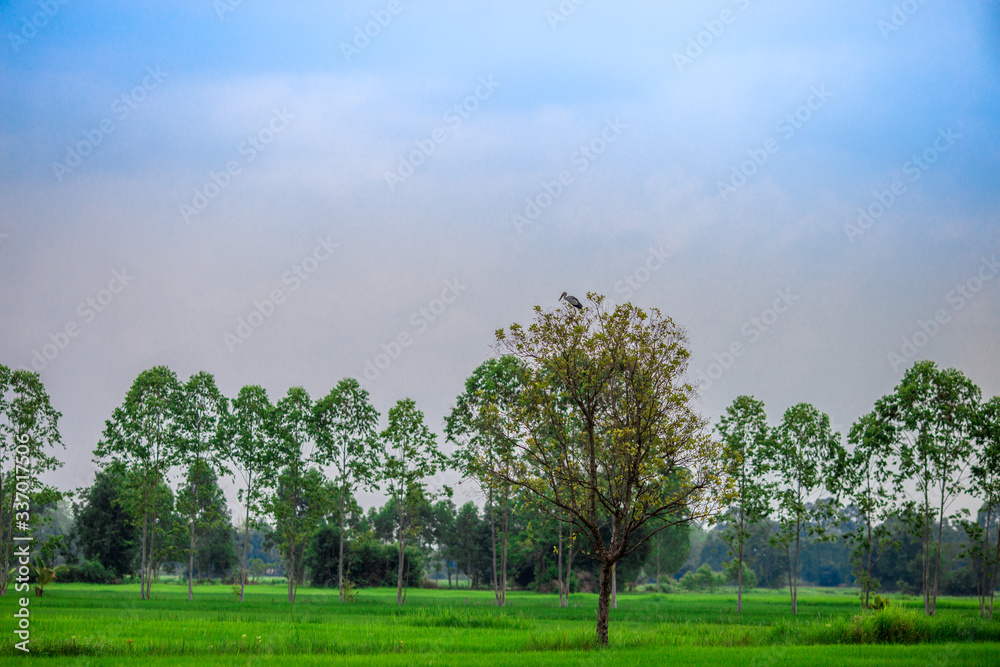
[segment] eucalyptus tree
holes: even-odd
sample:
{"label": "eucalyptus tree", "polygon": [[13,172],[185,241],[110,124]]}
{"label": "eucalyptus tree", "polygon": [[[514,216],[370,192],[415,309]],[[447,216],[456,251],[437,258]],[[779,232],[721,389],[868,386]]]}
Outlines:
{"label": "eucalyptus tree", "polygon": [[891,425],[879,419],[876,411],[863,416],[852,425],[848,438],[852,450],[836,468],[831,478],[831,489],[837,493],[840,499],[856,510],[858,520],[853,531],[844,535],[845,541],[851,545],[852,572],[856,582],[861,588],[860,597],[866,609],[870,607],[870,595],[880,589],[881,582],[872,574],[884,550],[896,546],[888,520],[896,514],[898,500],[894,482],[898,468],[898,457],[894,444],[895,436]]}
{"label": "eucalyptus tree", "polygon": [[728,513],[728,519],[723,536],[736,560],[738,589],[737,602],[737,611],[742,612],[743,573],[745,545],[750,536],[749,529],[751,525],[767,519],[770,511],[770,503],[774,485],[766,481],[768,466],[766,459],[769,434],[764,403],[750,396],[742,395],[735,399],[720,419],[716,428],[723,442],[722,459],[725,470],[734,487],[734,492]]}
{"label": "eucalyptus tree", "polygon": [[481,364],[465,382],[465,390],[456,400],[456,404],[446,419],[445,433],[448,440],[460,446],[454,455],[454,465],[468,478],[474,479],[486,495],[486,510],[490,519],[492,559],[492,583],[494,591],[494,604],[505,607],[507,586],[511,485],[507,479],[514,460],[514,445],[520,431],[514,418],[523,387],[523,379],[526,368],[516,357],[508,355],[495,359],[489,359]]}
{"label": "eucalyptus tree", "polygon": [[338,512],[339,529],[338,589],[340,602],[344,603],[343,578],[345,511],[345,501],[354,495],[355,489],[375,490],[377,473],[380,464],[377,445],[375,441],[378,422],[380,417],[378,412],[371,404],[368,392],[353,378],[344,378],[324,397],[317,401],[313,409],[313,424],[318,451],[323,462],[334,465],[340,490]]}
{"label": "eucalyptus tree", "polygon": [[[407,540],[414,538],[419,528],[415,522],[420,505],[434,495],[427,489],[427,479],[446,467],[446,459],[438,448],[435,436],[424,423],[424,416],[411,398],[400,399],[389,411],[387,428],[380,434],[381,445],[384,449],[381,472],[378,479],[382,488],[394,503],[397,515],[395,529],[398,542],[397,589],[397,604],[404,604],[404,556]],[[450,496],[450,488],[444,490]]]}
{"label": "eucalyptus tree", "polygon": [[[536,306],[534,322],[526,328],[516,323],[497,332],[497,352],[517,357],[526,367],[523,395],[512,421],[521,429],[514,446],[517,454],[509,471],[498,471],[494,474],[541,501],[537,504],[554,518],[565,516],[587,543],[588,556],[601,563],[595,643],[607,646],[612,574],[616,563],[659,531],[676,524],[709,519],[718,512],[727,492],[720,460],[720,445],[706,433],[706,422],[692,407],[697,391],[686,379],[689,354],[685,332],[656,309],[646,311],[627,303],[608,311],[601,295],[588,294],[586,308],[567,306],[548,312]],[[601,531],[612,518],[615,526],[608,538]],[[650,520],[661,520],[652,531],[641,530]]]}
{"label": "eucalyptus tree", "polygon": [[275,481],[275,410],[263,388],[258,385],[248,385],[241,388],[236,398],[232,400],[231,407],[224,422],[226,449],[226,458],[234,470],[242,479],[243,485],[238,492],[238,498],[245,506],[245,512],[240,592],[240,601],[244,599],[244,591],[247,575],[247,554],[251,521],[263,511],[266,488]]}
{"label": "eucalyptus tree", "polygon": [[[941,570],[941,547],[944,527],[950,507],[965,489],[972,451],[972,440],[980,395],[980,389],[957,369],[940,369],[932,361],[919,361],[905,372],[902,380],[893,393],[878,402],[876,411],[879,419],[891,426],[900,459],[898,487],[904,491],[907,482],[913,482],[918,497],[909,499],[907,506],[916,518],[913,532],[921,537],[923,562],[922,576],[925,615],[935,614]],[[933,524],[937,520],[937,538],[933,538]]]}
{"label": "eucalyptus tree", "polygon": [[[2,572],[5,576],[12,568],[15,532],[26,533],[34,524],[30,511],[37,501],[55,499],[59,493],[41,483],[40,474],[57,468],[63,464],[45,451],[63,445],[58,428],[58,420],[62,415],[51,406],[49,397],[37,373],[21,369],[13,370],[0,364],[0,544]],[[0,579],[0,596],[5,596],[9,580],[3,575]]]}
{"label": "eucalyptus tree", "polygon": [[203,371],[191,376],[177,395],[176,420],[179,462],[186,469],[184,485],[177,496],[178,510],[188,518],[189,534],[188,561],[188,600],[193,600],[193,575],[195,560],[197,535],[211,529],[225,519],[219,514],[215,496],[217,488],[216,479],[219,472],[228,473],[222,463],[224,452],[224,426],[229,403],[218,389],[213,375]]}
{"label": "eucalyptus tree", "polygon": [[129,510],[136,522],[141,524],[141,599],[149,599],[155,559],[158,511],[162,505],[166,474],[179,458],[177,431],[177,416],[178,394],[181,389],[175,374],[166,366],[156,366],[140,373],[127,393],[122,405],[114,410],[111,419],[107,421],[102,439],[95,450],[95,462],[102,464],[118,462],[124,465]]}
{"label": "eucalyptus tree", "polygon": [[275,408],[275,441],[273,467],[280,472],[277,482],[267,497],[267,506],[274,518],[279,545],[285,558],[289,577],[288,602],[294,602],[299,578],[298,571],[303,565],[304,552],[308,542],[330,512],[333,495],[317,465],[325,461],[321,451],[315,444],[314,405],[303,387],[291,387]]}
{"label": "eucalyptus tree", "polygon": [[[976,442],[976,458],[971,468],[972,479],[969,491],[983,503],[979,519],[982,532],[982,580],[976,584],[980,592],[980,610],[982,618],[992,618],[1000,564],[1000,396],[996,396],[981,405],[974,434]],[[994,533],[995,547],[990,546],[991,529]],[[987,596],[989,600],[988,607],[986,601]]]}
{"label": "eucalyptus tree", "polygon": [[840,435],[832,431],[829,417],[810,404],[802,403],[791,407],[785,412],[781,424],[773,431],[766,456],[768,467],[777,483],[775,492],[777,528],[771,542],[782,549],[786,556],[789,589],[793,614],[797,614],[798,574],[802,542],[824,541],[830,538],[827,530],[835,508],[832,502],[821,502],[822,495],[827,489],[827,481],[836,470],[837,462],[843,459]]}

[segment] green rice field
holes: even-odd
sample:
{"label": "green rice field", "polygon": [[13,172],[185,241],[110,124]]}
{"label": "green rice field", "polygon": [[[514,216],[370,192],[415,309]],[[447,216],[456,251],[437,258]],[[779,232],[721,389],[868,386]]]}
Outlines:
{"label": "green rice field", "polygon": [[494,608],[490,591],[410,589],[407,604],[397,607],[394,589],[357,590],[355,602],[340,605],[335,590],[300,589],[295,605],[289,605],[283,585],[248,586],[246,601],[241,604],[228,585],[197,586],[193,602],[186,600],[186,586],[175,583],[154,584],[152,600],[140,601],[137,586],[49,585],[43,598],[30,597],[30,656],[15,648],[17,597],[13,591],[0,601],[5,630],[0,647],[0,662],[11,665],[26,659],[42,664],[77,665],[310,665],[317,664],[374,665],[725,665],[1000,665],[1000,621],[980,621],[974,598],[939,598],[937,616],[924,618],[920,599],[891,596],[893,606],[882,612],[862,614],[854,591],[842,589],[802,589],[797,617],[791,615],[787,592],[755,590],[744,596],[744,613],[735,613],[735,594],[632,594],[619,596],[619,608],[612,611],[610,648],[597,650],[593,647],[597,595],[574,594],[569,608],[558,608],[555,595],[510,592],[508,609]]}

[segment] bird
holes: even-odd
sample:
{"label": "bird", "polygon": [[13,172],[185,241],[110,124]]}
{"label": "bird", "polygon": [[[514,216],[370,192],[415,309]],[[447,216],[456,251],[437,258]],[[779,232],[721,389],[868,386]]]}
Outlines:
{"label": "bird", "polygon": [[569,297],[565,291],[564,291],[561,296],[559,300],[565,299],[566,302],[572,306],[578,309],[582,309],[583,307],[582,303],[575,297],[570,295]]}

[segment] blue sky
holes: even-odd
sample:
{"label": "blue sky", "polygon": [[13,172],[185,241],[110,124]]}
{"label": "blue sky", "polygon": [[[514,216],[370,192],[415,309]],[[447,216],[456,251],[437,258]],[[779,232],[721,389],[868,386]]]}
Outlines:
{"label": "blue sky", "polygon": [[[999,278],[984,280],[1000,247],[1000,9],[995,2],[599,2],[292,2],[219,2],[183,2],[7,2],[0,4],[0,307],[4,324],[0,358],[8,366],[37,366],[60,411],[68,465],[51,479],[64,488],[90,483],[91,453],[104,423],[140,370],[166,363],[182,377],[208,369],[229,396],[246,383],[262,383],[274,399],[299,383],[318,398],[344,376],[361,376],[402,333],[412,342],[367,385],[382,412],[403,396],[413,397],[437,430],[470,372],[489,355],[494,329],[530,319],[532,306],[554,307],[562,290],[582,297],[588,290],[662,309],[689,330],[693,374],[704,373],[703,410],[713,421],[739,393],[764,399],[773,422],[793,403],[812,401],[845,430],[920,357],[961,369],[991,396],[1000,393]],[[374,36],[346,58],[345,49],[366,26]],[[386,183],[404,159],[416,164],[402,182]],[[860,208],[876,214],[866,229],[855,228]],[[59,333],[75,323],[76,334],[58,349]],[[528,225],[513,222],[533,209],[543,203]]]}

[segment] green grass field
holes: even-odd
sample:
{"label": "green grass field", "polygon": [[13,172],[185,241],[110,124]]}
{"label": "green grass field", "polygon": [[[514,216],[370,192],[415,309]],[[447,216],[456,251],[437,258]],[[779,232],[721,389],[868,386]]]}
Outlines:
{"label": "green grass field", "polygon": [[[252,585],[242,606],[227,585],[198,586],[193,603],[186,600],[186,587],[178,584],[154,584],[152,600],[139,601],[138,586],[106,586],[59,584],[48,587],[43,598],[31,597],[31,659],[48,664],[149,665],[199,664],[250,665],[350,664],[355,665],[627,665],[631,664],[712,665],[967,665],[1000,664],[1000,621],[980,621],[973,599],[942,598],[936,618],[923,618],[920,600],[895,597],[890,611],[863,615],[852,590],[802,590],[798,617],[791,617],[787,594],[779,591],[755,591],[745,596],[744,614],[736,614],[734,594],[622,595],[611,619],[611,648],[599,651],[593,649],[597,599],[594,595],[574,594],[569,610],[557,608],[555,596],[512,592],[507,610],[491,607],[492,593],[481,591],[411,590],[406,606],[395,606],[395,590],[360,590],[354,603],[339,605],[335,591],[301,588],[295,605],[289,605],[282,585]],[[12,592],[0,601],[4,632],[0,648],[0,661],[7,665],[25,659],[13,631],[17,597]]]}

